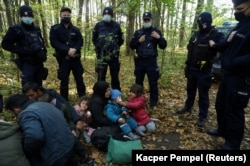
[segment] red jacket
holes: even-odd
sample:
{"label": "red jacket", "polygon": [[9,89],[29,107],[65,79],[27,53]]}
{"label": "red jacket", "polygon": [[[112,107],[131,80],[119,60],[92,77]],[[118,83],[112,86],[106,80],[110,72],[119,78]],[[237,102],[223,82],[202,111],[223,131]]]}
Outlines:
{"label": "red jacket", "polygon": [[139,126],[144,125],[145,125],[151,121],[149,116],[147,112],[145,107],[146,101],[146,100],[145,96],[138,96],[130,98],[126,104],[126,107],[130,110],[131,110],[132,117],[136,120]]}

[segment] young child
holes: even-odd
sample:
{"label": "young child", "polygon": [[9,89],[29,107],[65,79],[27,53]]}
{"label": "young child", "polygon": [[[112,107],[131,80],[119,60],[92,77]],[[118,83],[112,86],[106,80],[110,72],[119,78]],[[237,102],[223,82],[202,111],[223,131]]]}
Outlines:
{"label": "young child", "polygon": [[[146,103],[146,97],[142,94],[144,94],[143,88],[141,85],[135,84],[131,86],[130,91],[130,96],[128,101],[126,102],[122,101],[121,98],[118,98],[117,103],[122,106],[126,107],[127,109],[131,110],[131,116],[135,119],[139,126],[139,130],[144,132],[148,131],[149,132],[156,130],[156,126],[154,121],[150,117],[147,112],[145,107]],[[141,136],[145,136],[145,134]]]}
{"label": "young child", "polygon": [[126,108],[119,105],[116,102],[119,97],[120,99],[122,94],[119,90],[115,89],[112,89],[110,95],[111,93],[111,99],[107,105],[106,106],[105,111],[106,109],[106,114],[109,120],[119,125],[123,133],[129,137],[134,140],[139,138],[137,135],[133,134],[132,130],[134,130],[140,134],[140,131],[138,131],[138,127],[137,122],[133,119],[135,118],[130,117],[128,110]]}
{"label": "young child", "polygon": [[92,120],[92,116],[90,111],[89,110],[89,106],[90,98],[87,96],[83,96],[79,98],[78,102],[74,107],[74,108],[79,115],[81,116],[81,120],[84,122],[84,126],[85,128],[83,133],[84,135],[84,137],[87,143],[90,143],[90,137],[94,130],[93,128],[89,127],[89,124]]}

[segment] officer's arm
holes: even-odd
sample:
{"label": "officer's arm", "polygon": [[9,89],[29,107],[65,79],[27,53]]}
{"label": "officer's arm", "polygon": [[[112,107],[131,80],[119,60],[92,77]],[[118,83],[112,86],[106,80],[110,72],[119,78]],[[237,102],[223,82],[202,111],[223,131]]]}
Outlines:
{"label": "officer's arm", "polygon": [[23,40],[25,38],[25,34],[20,31],[22,30],[17,30],[12,27],[10,27],[7,32],[3,39],[1,44],[3,49],[4,49],[13,53],[20,54],[27,54],[25,55],[33,54],[34,52],[33,50],[29,50],[28,48],[23,47],[16,44],[18,42],[16,41]]}
{"label": "officer's arm", "polygon": [[76,32],[77,34],[77,38],[78,36],[76,43],[77,44],[73,47],[77,49],[77,51],[80,51],[83,45],[83,38],[81,33],[80,30],[77,30]]}
{"label": "officer's arm", "polygon": [[140,36],[139,31],[136,31],[133,36],[130,42],[130,48],[132,49],[136,49],[140,44],[139,39],[142,34]]}
{"label": "officer's arm", "polygon": [[119,25],[118,38],[118,43],[120,47],[124,42],[124,38],[123,33]]}
{"label": "officer's arm", "polygon": [[98,36],[98,30],[97,29],[98,25],[97,23],[92,31],[92,42],[96,47],[96,44]]}
{"label": "officer's arm", "polygon": [[158,44],[160,49],[165,49],[167,46],[167,41],[166,40],[160,31],[158,30],[157,32],[159,33],[160,37],[158,40]]}
{"label": "officer's arm", "polygon": [[57,50],[61,52],[62,53],[63,53],[67,54],[70,48],[69,47],[66,43],[63,43],[63,42],[59,40],[59,37],[57,33],[57,29],[55,27],[51,27],[50,34],[50,42],[52,46],[53,47]]}

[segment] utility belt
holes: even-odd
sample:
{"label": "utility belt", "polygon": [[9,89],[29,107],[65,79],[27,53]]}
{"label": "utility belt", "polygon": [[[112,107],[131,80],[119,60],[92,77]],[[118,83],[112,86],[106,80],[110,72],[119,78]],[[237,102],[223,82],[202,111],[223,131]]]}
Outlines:
{"label": "utility belt", "polygon": [[211,62],[209,61],[197,61],[195,62],[191,62],[191,66],[194,68],[199,69],[201,71],[206,71],[210,69],[211,67]]}

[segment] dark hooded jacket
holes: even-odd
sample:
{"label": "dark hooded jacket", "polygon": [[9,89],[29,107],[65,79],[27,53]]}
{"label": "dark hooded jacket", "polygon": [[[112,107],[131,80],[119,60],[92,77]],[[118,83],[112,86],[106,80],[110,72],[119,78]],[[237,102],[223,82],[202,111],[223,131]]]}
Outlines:
{"label": "dark hooded jacket", "polygon": [[96,128],[104,126],[108,126],[113,125],[113,122],[110,121],[104,113],[104,108],[108,102],[108,98],[105,98],[105,93],[108,88],[109,88],[109,84],[107,82],[103,81],[99,81],[97,82],[96,82],[93,88],[93,94],[90,101],[90,108],[92,115],[92,122],[90,125],[91,127]]}
{"label": "dark hooded jacket", "polygon": [[19,125],[10,123],[5,121],[1,121],[0,119],[0,165],[3,166],[9,166],[13,165],[18,166],[29,166],[30,164],[25,155],[22,148],[22,137]]}

